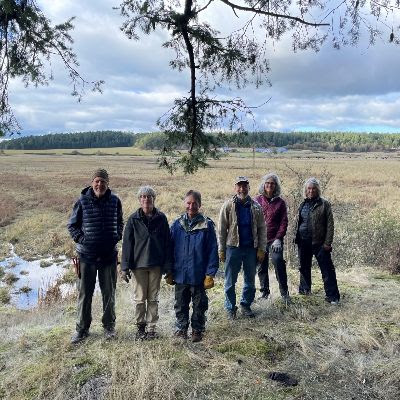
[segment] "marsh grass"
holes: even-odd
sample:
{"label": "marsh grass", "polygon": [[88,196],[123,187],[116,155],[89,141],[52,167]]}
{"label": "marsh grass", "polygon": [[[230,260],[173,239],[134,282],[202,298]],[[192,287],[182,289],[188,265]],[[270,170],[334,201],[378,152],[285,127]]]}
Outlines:
{"label": "marsh grass", "polygon": [[[101,312],[101,299],[99,293],[94,296],[92,333],[84,344],[74,347],[68,343],[74,326],[75,308],[74,303],[56,302],[28,313],[8,311],[0,316],[4,329],[0,331],[1,355],[7,366],[0,373],[1,389],[7,399],[35,398],[40,399],[50,398],[67,399],[77,396],[86,396],[91,389],[111,399],[225,399],[230,398],[253,399],[351,399],[358,398],[396,400],[398,395],[400,373],[398,369],[400,340],[399,311],[395,306],[400,283],[394,280],[374,279],[371,269],[355,269],[337,274],[343,295],[342,304],[338,307],[326,305],[322,291],[308,297],[293,296],[293,305],[284,308],[280,302],[276,280],[271,280],[272,300],[254,303],[256,319],[251,321],[240,316],[235,322],[226,320],[221,297],[222,282],[218,278],[216,290],[209,290],[210,308],[206,334],[202,343],[197,344],[176,342],[173,336],[173,290],[162,284],[161,294],[159,331],[162,338],[149,342],[138,342],[134,340],[135,329],[131,299],[132,289],[129,284],[119,283],[117,293],[117,340],[109,342],[104,340],[100,322]],[[299,386],[287,388],[270,380],[267,375],[272,371],[284,371],[299,380]],[[320,281],[319,272],[314,271],[314,282]],[[362,290],[355,291],[360,281]]]}
{"label": "marsh grass", "polygon": [[9,289],[6,287],[0,287],[0,304],[7,304],[10,302],[11,298],[11,297],[9,293]]}
{"label": "marsh grass", "polygon": [[8,272],[3,276],[2,281],[8,285],[11,286],[20,279],[17,275],[12,272]]}
{"label": "marsh grass", "polygon": [[[394,174],[398,167],[398,158],[381,154],[352,155],[302,152],[266,157],[256,156],[255,161],[245,153],[236,153],[210,163],[210,167],[192,176],[178,174],[171,176],[157,169],[154,154],[137,155],[118,148],[119,156],[73,155],[25,155],[15,152],[0,158],[2,184],[8,195],[19,200],[18,211],[0,231],[0,251],[7,256],[9,242],[15,243],[15,252],[25,258],[40,255],[71,255],[74,249],[65,228],[68,215],[82,188],[89,185],[91,171],[100,166],[109,170],[111,188],[122,198],[125,220],[138,206],[136,195],[139,186],[150,183],[157,191],[156,205],[172,220],[183,211],[183,195],[189,189],[201,190],[203,203],[202,211],[216,222],[222,202],[232,194],[235,175],[247,175],[251,182],[251,195],[256,194],[260,178],[271,170],[277,172],[282,180],[284,197],[297,196],[289,208],[295,210],[300,197],[299,177],[323,176],[325,170],[332,175],[323,194],[333,204],[336,230],[333,256],[342,297],[341,305],[337,308],[325,303],[320,270],[313,268],[313,296],[297,296],[298,277],[296,252],[292,252],[288,274],[293,303],[288,308],[281,302],[274,274],[270,271],[271,299],[254,303],[255,321],[249,321],[241,316],[233,322],[227,320],[224,310],[223,277],[219,274],[214,288],[209,291],[209,308],[206,335],[201,343],[178,343],[171,337],[174,329],[174,289],[162,284],[160,296],[160,320],[158,326],[162,338],[151,342],[134,341],[135,327],[132,302],[132,286],[120,281],[117,287],[117,340],[109,342],[104,340],[100,321],[102,307],[100,294],[94,296],[91,335],[83,345],[71,346],[69,340],[75,325],[75,298],[62,299],[59,285],[31,311],[23,312],[8,306],[0,306],[0,366],[0,396],[9,399],[57,399],[88,398],[95,393],[108,399],[179,399],[348,400],[352,399],[397,400],[400,389],[400,332],[399,281],[388,269],[389,264],[395,265],[400,203],[400,187]],[[299,386],[285,387],[267,378],[270,371],[285,371],[299,380]],[[68,269],[68,280],[76,279]],[[243,283],[240,277],[237,293]]]}

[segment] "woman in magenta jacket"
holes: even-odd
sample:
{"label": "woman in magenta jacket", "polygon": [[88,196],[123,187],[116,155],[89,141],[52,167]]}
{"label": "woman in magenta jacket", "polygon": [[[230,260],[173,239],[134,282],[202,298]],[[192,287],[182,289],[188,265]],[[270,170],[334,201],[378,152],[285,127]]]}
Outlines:
{"label": "woman in magenta jacket", "polygon": [[270,294],[268,269],[269,265],[269,255],[275,270],[275,274],[279,285],[280,293],[286,304],[290,301],[287,280],[286,263],[283,257],[283,241],[286,234],[288,224],[287,209],[285,201],[280,197],[281,187],[279,177],[273,173],[269,173],[263,177],[259,189],[259,194],[254,198],[262,207],[267,230],[267,240],[266,255],[263,262],[259,265],[258,273],[260,284],[261,298],[268,298]]}

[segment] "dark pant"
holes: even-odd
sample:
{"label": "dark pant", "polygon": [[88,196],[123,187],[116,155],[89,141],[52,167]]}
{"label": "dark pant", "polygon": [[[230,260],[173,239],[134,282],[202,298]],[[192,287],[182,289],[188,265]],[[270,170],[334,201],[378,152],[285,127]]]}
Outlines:
{"label": "dark pant", "polygon": [[116,258],[105,261],[89,261],[81,259],[80,264],[81,277],[78,283],[79,293],[77,311],[77,318],[76,331],[89,331],[92,318],[91,314],[92,300],[96,282],[96,277],[98,272],[99,284],[101,290],[103,305],[103,312],[102,323],[104,328],[109,329],[114,328],[115,324],[115,294],[117,275],[117,271]]}
{"label": "dark pant", "polygon": [[206,318],[205,314],[208,308],[208,298],[203,285],[199,285],[195,286],[187,284],[175,284],[175,303],[174,307],[176,315],[176,327],[180,330],[187,330],[189,326],[189,304],[192,299],[192,311],[191,324],[192,330],[203,332],[205,329]]}
{"label": "dark pant", "polygon": [[301,242],[298,246],[298,252],[300,264],[300,278],[299,293],[307,294],[311,292],[311,275],[312,257],[315,256],[321,271],[327,301],[335,301],[340,299],[340,294],[338,288],[334,266],[332,260],[330,251],[326,251],[322,245],[312,245],[306,242]]}
{"label": "dark pant", "polygon": [[271,244],[267,245],[265,257],[263,262],[259,265],[258,270],[258,275],[260,283],[260,291],[268,294],[270,293],[269,284],[269,255],[271,255],[271,260],[275,270],[276,279],[277,279],[281,296],[287,296],[288,294],[287,274],[286,267],[286,262],[283,258],[283,250],[276,252],[270,250]]}

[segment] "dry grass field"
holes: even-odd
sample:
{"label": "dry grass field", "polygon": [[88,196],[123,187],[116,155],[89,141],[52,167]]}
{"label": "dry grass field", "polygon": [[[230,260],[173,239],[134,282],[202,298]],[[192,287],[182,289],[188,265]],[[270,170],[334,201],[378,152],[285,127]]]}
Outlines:
{"label": "dry grass field", "polygon": [[[256,193],[261,176],[272,170],[280,175],[292,217],[300,199],[299,182],[311,175],[321,178],[325,195],[333,204],[336,232],[333,255],[342,297],[340,307],[325,304],[320,272],[314,269],[313,295],[305,298],[295,294],[298,282],[297,261],[293,247],[287,245],[290,289],[294,303],[287,307],[281,303],[274,275],[271,270],[272,299],[255,302],[256,319],[252,321],[241,318],[231,323],[226,319],[223,307],[223,285],[222,270],[214,288],[209,291],[210,305],[205,340],[198,344],[175,342],[172,337],[174,317],[172,288],[162,284],[160,303],[160,338],[152,342],[135,342],[134,337],[133,310],[130,285],[118,282],[117,305],[117,323],[118,339],[112,342],[104,342],[100,321],[101,298],[95,295],[92,334],[85,344],[71,347],[68,340],[74,328],[75,300],[69,297],[29,311],[20,311],[6,305],[0,306],[0,398],[15,399],[288,399],[298,400],[400,399],[400,282],[399,275],[400,211],[399,154],[341,154],[294,152],[282,155],[256,155],[254,160],[250,152],[236,153],[210,163],[210,167],[190,177],[179,173],[172,176],[158,169],[155,155],[131,149],[100,149],[105,155],[98,155],[98,149],[87,149],[84,156],[63,154],[71,151],[37,152],[33,155],[15,151],[0,155],[0,258],[6,257],[10,243],[14,244],[16,253],[25,258],[40,258],[47,255],[72,255],[73,247],[65,229],[68,215],[82,188],[89,184],[91,172],[98,167],[106,168],[111,176],[110,187],[122,198],[125,220],[138,207],[136,193],[139,186],[146,184],[153,186],[158,194],[156,204],[171,221],[182,211],[182,197],[188,189],[198,189],[203,195],[203,212],[215,220],[222,202],[232,194],[234,176],[246,175],[250,178],[252,196]],[[298,386],[288,387],[267,378],[270,371],[286,372],[298,380]]]}

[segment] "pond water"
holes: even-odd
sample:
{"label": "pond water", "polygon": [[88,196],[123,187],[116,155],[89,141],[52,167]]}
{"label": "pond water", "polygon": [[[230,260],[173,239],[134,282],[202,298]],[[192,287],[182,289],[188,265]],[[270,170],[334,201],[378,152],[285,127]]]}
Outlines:
{"label": "pond water", "polygon": [[[12,244],[10,250],[10,256],[0,262],[0,266],[4,269],[4,274],[14,274],[18,279],[10,286],[11,304],[15,306],[19,309],[29,309],[34,307],[38,304],[39,292],[42,297],[47,289],[51,287],[56,283],[57,279],[61,278],[65,273],[67,268],[70,264],[70,260],[65,257],[50,257],[32,261],[24,260],[15,253]],[[62,285],[61,291],[70,291],[71,285]],[[31,288],[26,292],[21,292],[21,288]],[[5,282],[0,282],[1,286],[6,286]]]}

